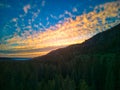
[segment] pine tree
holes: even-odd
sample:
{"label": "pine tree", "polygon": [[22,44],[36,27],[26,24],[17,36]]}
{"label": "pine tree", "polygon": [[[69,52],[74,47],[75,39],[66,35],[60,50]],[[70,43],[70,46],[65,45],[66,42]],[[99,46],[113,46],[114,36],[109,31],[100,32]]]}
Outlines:
{"label": "pine tree", "polygon": [[109,60],[107,63],[107,72],[105,86],[105,90],[114,90],[114,79],[113,66],[113,60]]}
{"label": "pine tree", "polygon": [[87,84],[85,80],[81,80],[81,81],[78,88],[80,90],[89,90],[89,86]]}

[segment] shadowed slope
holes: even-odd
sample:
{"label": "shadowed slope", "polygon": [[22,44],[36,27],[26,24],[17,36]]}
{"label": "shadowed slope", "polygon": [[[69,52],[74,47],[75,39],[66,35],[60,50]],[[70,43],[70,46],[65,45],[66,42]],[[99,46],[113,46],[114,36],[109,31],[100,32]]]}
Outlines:
{"label": "shadowed slope", "polygon": [[120,24],[106,31],[99,33],[91,38],[85,41],[84,43],[80,44],[72,45],[65,48],[60,48],[62,49],[55,50],[51,52],[46,55],[39,57],[34,58],[32,59],[38,61],[42,60],[43,62],[45,61],[49,61],[49,60],[53,61],[64,60],[68,61],[77,56],[78,55],[85,54],[89,54],[104,53],[119,53],[120,51],[119,44],[120,46]]}

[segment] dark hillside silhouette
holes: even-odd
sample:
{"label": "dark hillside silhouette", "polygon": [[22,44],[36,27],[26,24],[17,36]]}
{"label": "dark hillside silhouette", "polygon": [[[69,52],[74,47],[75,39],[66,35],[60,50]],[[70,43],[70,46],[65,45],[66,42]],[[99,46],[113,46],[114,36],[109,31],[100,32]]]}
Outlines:
{"label": "dark hillside silhouette", "polygon": [[43,61],[52,60],[56,60],[54,61],[61,60],[69,60],[73,58],[78,55],[85,54],[89,54],[104,53],[120,53],[120,46],[119,48],[120,42],[120,24],[106,31],[99,33],[91,38],[85,41],[84,43],[80,44],[72,45],[65,48],[62,48],[51,52],[46,55],[39,57],[34,58],[33,60],[45,60]]}
{"label": "dark hillside silhouette", "polygon": [[81,44],[72,45],[65,48],[62,48],[51,52],[46,55],[39,57],[33,58],[32,60],[18,61],[12,60],[12,58],[0,58],[0,90],[120,90],[120,24],[106,31],[100,33],[94,36],[88,40]]}

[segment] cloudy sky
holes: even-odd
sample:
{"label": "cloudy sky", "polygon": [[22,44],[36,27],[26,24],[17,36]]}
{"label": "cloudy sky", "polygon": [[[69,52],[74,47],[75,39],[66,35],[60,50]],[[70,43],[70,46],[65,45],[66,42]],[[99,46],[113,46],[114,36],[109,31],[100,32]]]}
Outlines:
{"label": "cloudy sky", "polygon": [[118,0],[0,0],[0,57],[33,57],[40,56],[46,54],[51,51],[62,47],[65,47],[72,44],[81,43],[98,33],[106,30],[120,23],[120,1]]}

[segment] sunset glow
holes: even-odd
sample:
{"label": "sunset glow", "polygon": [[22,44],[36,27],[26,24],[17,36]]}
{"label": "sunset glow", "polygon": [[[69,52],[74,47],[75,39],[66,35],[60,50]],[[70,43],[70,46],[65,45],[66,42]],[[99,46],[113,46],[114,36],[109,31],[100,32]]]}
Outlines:
{"label": "sunset glow", "polygon": [[[23,26],[20,27],[19,24],[21,21],[21,20],[25,21],[25,18],[28,14],[31,9],[31,5],[29,4],[25,5],[23,8],[24,14],[21,14],[17,17],[13,18],[5,25],[3,29],[3,33],[4,33],[8,30],[6,29],[13,29],[10,27],[16,27],[14,33],[7,36],[1,38],[0,49],[0,56],[3,57],[34,57],[44,55],[48,53],[53,50],[60,48],[65,47],[69,45],[74,44],[81,43],[98,33],[106,30],[120,23],[120,3],[119,1],[116,1],[112,2],[107,2],[103,4],[100,4],[94,7],[90,7],[93,9],[89,11],[83,11],[82,14],[77,15],[73,14],[81,11],[78,11],[77,7],[73,7],[71,12],[66,10],[64,10],[64,13],[63,13],[58,16],[51,15],[50,14],[51,18],[57,19],[64,18],[63,20],[58,20],[58,22],[53,25],[48,24],[50,23],[48,18],[46,16],[47,23],[45,23],[50,25],[50,26],[46,27],[48,26],[43,25],[43,23],[39,22],[36,24],[32,25],[33,22],[38,20],[35,18],[39,17],[40,19],[39,14],[42,12],[39,9],[34,12],[32,18],[27,20],[27,23],[31,23],[27,25],[26,26],[23,22]],[[42,7],[46,7],[45,6],[47,2],[42,2]],[[35,29],[33,28],[37,28],[37,30],[33,30]],[[67,15],[68,17],[65,16]],[[42,26],[42,30],[41,28]]]}

